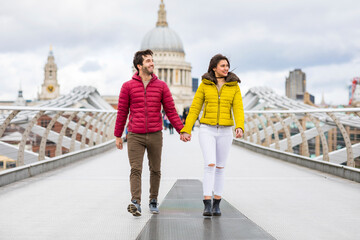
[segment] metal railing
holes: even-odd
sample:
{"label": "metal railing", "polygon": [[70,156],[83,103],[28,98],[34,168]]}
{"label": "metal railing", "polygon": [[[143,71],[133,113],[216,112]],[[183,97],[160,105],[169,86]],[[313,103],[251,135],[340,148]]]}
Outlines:
{"label": "metal railing", "polygon": [[[340,164],[346,162],[347,166],[356,167],[355,161],[360,157],[360,109],[356,108],[346,109],[322,109],[300,110],[257,110],[245,111],[245,127],[244,140],[267,147],[304,156]],[[52,157],[86,148],[90,148],[113,139],[113,133],[116,117],[116,110],[109,110],[62,108],[14,107],[0,107],[0,111],[8,113],[0,115],[0,139],[12,131],[10,126],[16,126],[22,134],[21,139],[11,145],[0,141],[0,154],[16,161],[16,166],[21,166],[30,162],[40,161]],[[26,145],[32,147],[33,152],[25,150]]]}
{"label": "metal railing", "polygon": [[345,164],[351,167],[356,167],[356,162],[359,158],[360,154],[360,108],[345,108],[343,109],[322,109],[300,110],[253,110],[245,111],[245,127],[244,140],[263,146],[304,156],[320,160],[327,161],[339,164]]}
{"label": "metal railing", "polygon": [[[21,132],[22,136],[17,140],[12,140],[12,144],[0,142],[0,155],[4,155],[9,158],[16,158],[16,166],[21,166],[28,163],[36,161],[41,161],[47,158],[61,155],[70,152],[86,148],[90,148],[96,145],[109,141],[114,138],[113,134],[116,117],[116,110],[83,109],[79,108],[21,107],[7,107],[1,106],[0,110],[3,114],[0,117],[0,140],[11,132]],[[32,148],[33,152],[25,150],[26,145]]]}

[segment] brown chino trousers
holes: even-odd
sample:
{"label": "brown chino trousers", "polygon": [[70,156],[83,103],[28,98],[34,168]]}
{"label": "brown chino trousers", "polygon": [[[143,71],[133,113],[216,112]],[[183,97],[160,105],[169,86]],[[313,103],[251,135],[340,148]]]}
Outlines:
{"label": "brown chino trousers", "polygon": [[163,132],[159,131],[157,132],[142,134],[133,133],[129,132],[127,140],[128,150],[128,155],[131,168],[130,179],[130,187],[132,198],[131,200],[136,200],[140,205],[141,201],[141,180],[143,161],[145,149],[147,149],[148,158],[149,162],[150,178],[150,199],[154,198],[157,199],[160,184],[161,172],[161,157],[163,141],[162,133]]}

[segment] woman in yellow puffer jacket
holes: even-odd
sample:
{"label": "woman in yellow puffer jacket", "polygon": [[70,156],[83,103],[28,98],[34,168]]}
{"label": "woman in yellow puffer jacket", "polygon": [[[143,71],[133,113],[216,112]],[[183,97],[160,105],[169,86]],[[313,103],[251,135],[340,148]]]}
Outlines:
{"label": "woman in yellow puffer jacket", "polygon": [[[228,59],[220,54],[216,54],[210,61],[208,72],[202,76],[202,81],[195,95],[187,117],[185,125],[181,132],[180,139],[186,142],[191,140],[191,130],[204,104],[203,113],[200,122],[200,126],[199,139],[204,159],[204,180],[203,178],[204,209],[203,216],[221,216],[220,205],[221,197],[224,185],[224,169],[231,145],[233,137],[232,128],[235,118],[235,135],[237,139],[243,136],[244,124],[244,114],[241,94],[239,86],[240,79],[233,73],[229,72],[230,64]],[[213,205],[211,200],[214,193]]]}

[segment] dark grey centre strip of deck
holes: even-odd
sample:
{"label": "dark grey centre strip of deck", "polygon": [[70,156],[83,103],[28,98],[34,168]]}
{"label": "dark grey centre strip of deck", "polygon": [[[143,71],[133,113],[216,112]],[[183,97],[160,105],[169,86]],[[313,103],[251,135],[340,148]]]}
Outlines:
{"label": "dark grey centre strip of deck", "polygon": [[[202,184],[199,180],[177,180],[172,188],[166,196],[159,208],[161,214],[152,216],[136,239],[143,240],[154,239],[161,240],[208,239],[220,239],[224,240],[229,239],[276,239],[258,226],[230,204],[223,198],[220,205],[223,216],[215,217],[203,217]],[[144,210],[148,207],[144,206]]]}

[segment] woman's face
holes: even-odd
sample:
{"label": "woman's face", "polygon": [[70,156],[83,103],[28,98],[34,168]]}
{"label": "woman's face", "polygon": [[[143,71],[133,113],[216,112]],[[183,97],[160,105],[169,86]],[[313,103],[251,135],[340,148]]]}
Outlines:
{"label": "woman's face", "polygon": [[215,71],[215,76],[218,77],[226,77],[228,74],[229,69],[229,65],[227,61],[224,59],[222,60],[220,60],[219,63],[218,63],[216,68],[213,68],[214,73]]}

